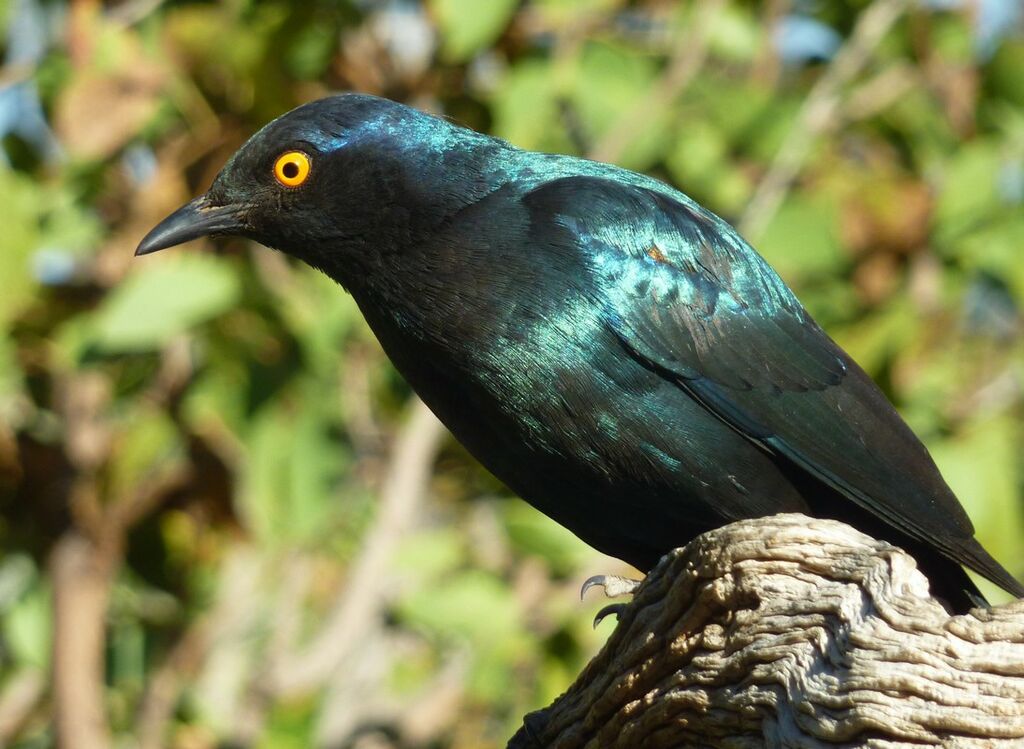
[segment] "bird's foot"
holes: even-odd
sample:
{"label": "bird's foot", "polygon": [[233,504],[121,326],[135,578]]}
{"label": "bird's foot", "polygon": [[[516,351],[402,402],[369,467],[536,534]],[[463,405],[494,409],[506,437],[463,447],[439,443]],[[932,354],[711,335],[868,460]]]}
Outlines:
{"label": "bird's foot", "polygon": [[580,595],[581,601],[590,589],[597,587],[601,587],[608,598],[615,598],[633,594],[640,585],[641,581],[613,575],[596,575],[586,579],[581,588]]}
{"label": "bird's foot", "polygon": [[[611,575],[597,575],[587,579],[581,587],[580,596],[582,600],[590,589],[596,587],[601,587],[608,598],[615,598],[633,594],[640,585],[642,581]],[[616,603],[603,607],[595,616],[593,623],[595,629],[608,615],[614,615],[617,619],[627,604],[623,603]]]}
{"label": "bird's foot", "polygon": [[592,625],[595,630],[605,618],[613,614],[617,621],[623,611],[624,611],[628,604],[624,603],[618,603],[614,604],[610,604],[602,608],[595,616]]}

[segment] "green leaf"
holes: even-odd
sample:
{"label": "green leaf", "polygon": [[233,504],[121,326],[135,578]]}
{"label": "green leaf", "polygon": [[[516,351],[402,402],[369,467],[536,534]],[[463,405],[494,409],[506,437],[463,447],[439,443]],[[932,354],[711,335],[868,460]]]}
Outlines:
{"label": "green leaf", "polygon": [[948,240],[982,222],[1000,205],[997,181],[1001,160],[998,144],[990,141],[979,141],[962,146],[946,164],[935,212],[935,222],[940,238]]}
{"label": "green leaf", "polygon": [[0,414],[4,413],[21,392],[23,384],[23,374],[17,360],[15,348],[12,341],[5,337],[0,337]]}
{"label": "green leaf", "polygon": [[[632,123],[646,93],[654,83],[657,71],[654,61],[625,46],[605,43],[591,43],[586,46],[579,64],[571,93],[571,100],[590,139],[597,141],[625,121]],[[660,158],[667,144],[668,127],[674,117],[671,108],[666,108],[654,115],[639,119],[621,154],[616,154],[616,161],[629,168],[643,170]]]}
{"label": "green leaf", "polygon": [[0,300],[0,326],[13,317],[34,297],[38,284],[32,264],[36,252],[42,249],[69,255],[81,254],[95,244],[101,232],[95,215],[77,205],[74,194],[65,186],[29,180],[9,169],[0,169],[0,228],[0,276],[4,285]]}
{"label": "green leaf", "polygon": [[35,564],[27,554],[9,553],[0,562],[0,614],[5,612],[14,605],[25,594],[30,590],[31,586],[37,582],[39,574]]}
{"label": "green leaf", "polygon": [[709,39],[711,50],[721,57],[738,62],[747,62],[753,60],[763,44],[762,38],[764,26],[750,10],[737,4],[727,4],[716,16],[710,28]]}
{"label": "green leaf", "polygon": [[295,33],[289,44],[286,63],[291,73],[298,79],[312,79],[323,74],[329,63],[337,41],[337,30],[326,24],[312,24]]}
{"label": "green leaf", "polygon": [[39,584],[30,589],[9,611],[4,621],[3,631],[5,640],[16,663],[33,666],[44,669],[48,667],[50,657],[52,624],[52,610],[49,591],[45,584]]}
{"label": "green leaf", "polygon": [[1003,280],[1015,291],[1018,299],[1024,299],[1024,265],[1021,261],[1024,247],[1024,213],[1018,208],[1008,210],[997,219],[987,222],[952,242],[947,247],[948,251],[956,256],[966,269],[983,271]]}
{"label": "green leaf", "polygon": [[753,83],[736,81],[724,76],[710,74],[699,78],[692,83],[684,102],[689,105],[691,99],[696,99],[707,112],[707,118],[715,128],[725,135],[732,149],[739,153],[749,154],[766,163],[773,159],[791,130],[802,103],[800,98]]}
{"label": "green leaf", "polygon": [[837,210],[834,202],[824,196],[809,196],[794,194],[780,207],[757,244],[759,251],[788,282],[795,282],[819,275],[835,272],[845,260],[839,238]]}
{"label": "green leaf", "polygon": [[538,556],[545,560],[556,575],[567,575],[581,568],[585,560],[592,555],[593,551],[571,532],[544,515],[524,502],[505,502],[504,521],[507,532],[511,541],[521,552]]}
{"label": "green leaf", "polygon": [[479,50],[493,42],[508,24],[518,4],[516,0],[433,0],[430,5],[440,31],[443,54],[449,60],[455,62],[466,60]]}
{"label": "green leaf", "polygon": [[994,92],[1018,107],[1024,107],[1024,43],[1024,39],[1011,37],[1006,39],[999,45],[987,70],[987,77]]}
{"label": "green leaf", "polygon": [[947,482],[966,508],[975,526],[978,538],[988,551],[1019,577],[1024,570],[1024,552],[1021,548],[1020,540],[1024,525],[1024,508],[1019,491],[1021,476],[1019,465],[1022,436],[1019,423],[1010,415],[995,415],[979,419],[953,438],[930,446],[931,453]]}
{"label": "green leaf", "polygon": [[289,481],[287,496],[289,501],[284,510],[287,514],[287,529],[297,541],[307,541],[323,534],[330,526],[329,521],[340,500],[334,494],[333,487],[343,469],[345,453],[330,438],[328,414],[317,406],[318,398],[315,393],[309,393],[303,398],[307,406],[292,433],[288,471]]}
{"label": "green leaf", "polygon": [[471,570],[454,577],[437,587],[422,588],[398,604],[398,613],[409,625],[424,630],[446,643],[453,641],[463,648],[468,645],[473,658],[468,680],[468,691],[478,699],[490,701],[508,698],[508,691],[513,668],[535,650],[536,645],[523,629],[518,605],[511,588],[497,577],[479,570]]}
{"label": "green leaf", "polygon": [[722,130],[703,119],[693,118],[682,122],[673,137],[673,146],[667,154],[666,163],[674,180],[683,190],[719,213],[730,214],[738,213],[748,202],[752,187],[749,178],[730,162],[728,151],[729,144]]}
{"label": "green leaf", "polygon": [[276,703],[267,720],[266,726],[255,744],[255,749],[304,749],[319,744],[315,733],[318,701],[311,698],[305,699],[293,699]]}
{"label": "green leaf", "polygon": [[720,169],[727,157],[728,143],[723,132],[704,119],[698,119],[682,122],[676,134],[674,145],[667,158],[667,164],[674,178],[682,184],[693,181],[706,179]]}
{"label": "green leaf", "polygon": [[200,67],[218,71],[225,79],[221,84],[229,83],[255,85],[252,79],[267,58],[271,35],[287,19],[288,9],[280,3],[262,3],[253,8],[247,23],[238,18],[239,11],[230,6],[194,5],[174,8],[166,15],[166,34]]}
{"label": "green leaf", "polygon": [[251,532],[270,546],[307,543],[332,530],[332,519],[342,509],[334,488],[348,458],[346,452],[331,437],[330,413],[319,406],[322,394],[309,389],[299,401],[304,408],[296,415],[287,402],[279,401],[256,418],[248,436],[248,456],[238,498],[239,510]]}
{"label": "green leaf", "polygon": [[170,461],[178,461],[184,459],[184,447],[182,437],[170,416],[162,410],[149,406],[142,406],[132,410],[127,423],[119,435],[112,456],[108,488],[111,496],[115,498],[122,497],[136,490],[140,484],[160,470],[166,470]]}
{"label": "green leaf", "polygon": [[552,64],[548,61],[528,59],[512,67],[495,93],[493,102],[494,122],[493,133],[521,148],[554,152],[573,150],[560,119],[556,96],[557,86]]}
{"label": "green leaf", "polygon": [[336,374],[347,338],[367,325],[353,298],[336,282],[324,274],[303,265],[294,269],[290,283],[283,288],[274,290],[280,303],[277,308],[307,355],[303,359],[311,369],[333,378]]}
{"label": "green leaf", "polygon": [[466,556],[465,541],[455,528],[445,527],[420,531],[412,534],[405,538],[394,559],[395,568],[405,575],[413,575],[417,581],[426,581],[452,572],[465,562]]}
{"label": "green leaf", "polygon": [[914,337],[920,333],[921,315],[906,299],[898,299],[853,324],[831,332],[836,341],[869,374],[877,375],[893,355],[911,343]]}
{"label": "green leaf", "polygon": [[966,15],[957,14],[935,15],[930,22],[930,44],[932,52],[946,64],[952,63],[959,66],[969,65],[973,62],[975,49],[974,37],[976,33]]}
{"label": "green leaf", "polygon": [[158,348],[172,338],[234,306],[240,296],[240,285],[235,273],[227,262],[213,256],[183,252],[161,261],[138,262],[139,270],[130,276],[106,298],[94,321],[93,343],[102,350],[110,352],[140,351]]}
{"label": "green leaf", "polygon": [[36,282],[32,275],[29,261],[32,253],[39,247],[42,237],[39,225],[40,206],[45,205],[43,191],[30,181],[22,178],[8,168],[0,169],[0,194],[3,198],[0,208],[0,223],[4,227],[0,233],[0,276],[3,280],[3,292],[0,296],[0,324],[6,323],[31,299],[36,287]]}
{"label": "green leaf", "polygon": [[494,646],[512,637],[518,630],[519,613],[515,599],[510,589],[496,577],[480,570],[470,570],[436,587],[419,590],[399,604],[399,614],[411,624],[443,637],[461,636],[478,645]]}
{"label": "green leaf", "polygon": [[544,26],[552,26],[560,28],[578,24],[582,16],[588,16],[606,12],[613,9],[621,0],[535,0],[531,4]]}
{"label": "green leaf", "polygon": [[9,22],[12,15],[13,6],[14,6],[13,0],[0,0],[0,33],[6,35]]}
{"label": "green leaf", "polygon": [[182,406],[182,413],[188,426],[199,434],[228,432],[231,437],[238,438],[245,433],[249,425],[249,402],[252,387],[250,373],[241,357],[221,351],[212,351],[206,366],[186,392]]}
{"label": "green leaf", "polygon": [[140,689],[146,684],[146,640],[145,629],[137,618],[125,617],[110,626],[107,645],[109,677],[112,683],[121,688]]}
{"label": "green leaf", "polygon": [[960,137],[953,129],[946,110],[938,98],[932,95],[923,87],[914,87],[887,108],[883,116],[886,125],[900,134],[900,139],[913,154],[919,165],[930,165],[945,159],[950,151],[963,147]]}

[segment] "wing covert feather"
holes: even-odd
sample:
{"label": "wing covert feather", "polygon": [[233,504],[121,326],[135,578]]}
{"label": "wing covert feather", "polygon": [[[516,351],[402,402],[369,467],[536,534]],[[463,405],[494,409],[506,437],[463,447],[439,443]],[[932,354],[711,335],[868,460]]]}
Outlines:
{"label": "wing covert feather", "polygon": [[633,356],[672,379],[714,413],[750,439],[785,457],[907,534],[945,549],[955,557],[974,531],[968,517],[940,475],[929,454],[867,375],[823,332],[773,270],[728,224],[685,198],[603,178],[579,176],[555,180],[534,190],[523,199],[531,213],[535,242],[572,243],[586,255],[610,325]]}

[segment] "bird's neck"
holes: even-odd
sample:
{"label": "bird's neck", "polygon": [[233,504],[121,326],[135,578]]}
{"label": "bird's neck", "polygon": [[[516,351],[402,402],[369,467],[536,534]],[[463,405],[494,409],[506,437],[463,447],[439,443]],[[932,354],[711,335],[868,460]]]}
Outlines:
{"label": "bird's neck", "polygon": [[379,164],[370,166],[365,181],[366,193],[351,220],[339,222],[340,231],[335,243],[342,252],[332,253],[327,257],[308,259],[353,292],[362,292],[364,296],[401,296],[407,282],[414,278],[425,280],[451,269],[445,265],[460,262],[456,257],[437,258],[437,240],[458,216],[504,186],[514,176],[517,151],[500,141],[464,131],[456,143],[438,139],[428,148],[399,148],[382,156]]}

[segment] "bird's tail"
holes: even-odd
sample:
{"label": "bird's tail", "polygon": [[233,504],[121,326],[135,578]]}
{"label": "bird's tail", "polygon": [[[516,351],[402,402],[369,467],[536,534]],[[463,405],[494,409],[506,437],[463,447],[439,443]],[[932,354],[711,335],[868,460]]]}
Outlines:
{"label": "bird's tail", "polygon": [[943,556],[934,553],[924,556],[919,553],[914,555],[920,569],[928,579],[931,595],[938,600],[953,614],[964,614],[974,608],[989,608],[990,604],[962,567]]}
{"label": "bird's tail", "polygon": [[971,538],[958,545],[957,554],[963,564],[1018,598],[1024,598],[1024,585],[1013,576],[988,553],[975,539]]}

